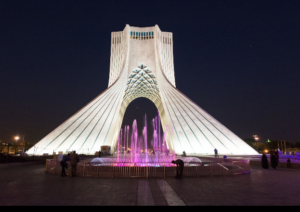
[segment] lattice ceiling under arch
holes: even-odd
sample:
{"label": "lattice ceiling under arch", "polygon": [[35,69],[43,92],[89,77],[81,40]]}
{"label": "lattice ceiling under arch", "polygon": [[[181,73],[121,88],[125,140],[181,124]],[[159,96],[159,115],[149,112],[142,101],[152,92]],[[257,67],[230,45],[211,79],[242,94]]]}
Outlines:
{"label": "lattice ceiling under arch", "polygon": [[124,99],[125,99],[129,102],[133,101],[135,99],[140,97],[144,97],[149,99],[154,102],[158,99],[160,99],[159,90],[159,89],[155,75],[152,72],[147,66],[142,63],[141,65],[140,65],[134,70],[132,72],[129,76],[129,78],[127,82],[127,87],[126,87]]}

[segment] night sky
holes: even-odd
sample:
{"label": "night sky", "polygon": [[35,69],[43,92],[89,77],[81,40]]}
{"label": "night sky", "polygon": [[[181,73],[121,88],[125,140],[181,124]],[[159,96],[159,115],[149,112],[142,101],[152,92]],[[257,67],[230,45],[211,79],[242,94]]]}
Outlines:
{"label": "night sky", "polygon": [[[14,135],[25,135],[26,141],[36,143],[107,88],[109,73],[110,51],[110,37],[112,31],[122,31],[126,24],[139,27],[159,25],[162,31],[173,32],[174,40],[174,55],[175,77],[177,88],[242,139],[251,137],[256,134],[264,141],[268,139],[279,139],[291,141],[300,141],[300,30],[300,1],[287,0],[215,1],[189,1],[163,0],[139,1],[111,0],[107,1],[47,0],[0,0],[0,139],[3,143],[12,141]],[[144,99],[137,99],[128,106],[123,124],[131,125],[135,117],[141,121],[145,112],[149,119],[153,118],[157,112],[154,104]]]}

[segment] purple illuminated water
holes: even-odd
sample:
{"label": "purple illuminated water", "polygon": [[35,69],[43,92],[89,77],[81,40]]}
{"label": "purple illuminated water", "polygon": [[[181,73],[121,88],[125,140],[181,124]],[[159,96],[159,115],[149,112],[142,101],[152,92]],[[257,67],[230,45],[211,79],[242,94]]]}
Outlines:
{"label": "purple illuminated water", "polygon": [[133,121],[132,127],[128,126],[125,126],[124,129],[121,129],[118,137],[116,157],[110,158],[94,158],[91,162],[97,165],[120,166],[134,166],[147,167],[176,166],[170,162],[173,160],[182,159],[186,163],[191,163],[193,164],[202,162],[199,158],[191,157],[177,158],[175,154],[169,154],[169,150],[167,144],[167,140],[166,132],[172,133],[174,129],[173,128],[169,129],[167,125],[165,128],[165,131],[162,136],[160,130],[161,126],[161,122],[160,117],[158,112],[158,116],[151,120],[152,125],[153,135],[150,147],[148,146],[147,139],[148,128],[147,123],[147,117],[145,113],[143,132],[142,130],[142,136],[138,137],[138,129],[136,120]]}
{"label": "purple illuminated water", "polygon": [[[175,154],[170,154],[167,145],[166,139],[166,135],[165,131],[161,136],[161,122],[159,113],[152,121],[153,138],[149,147],[148,144],[147,137],[148,129],[147,122],[147,118],[146,113],[144,119],[144,125],[143,129],[142,136],[138,137],[138,129],[136,120],[133,121],[132,127],[128,126],[125,126],[124,129],[121,129],[118,139],[116,156],[117,156],[116,162],[119,164],[126,163],[135,166],[146,166],[153,165],[160,166],[166,163],[170,165],[170,162],[176,158]],[[166,131],[168,128],[166,125]],[[130,148],[128,147],[130,142]]]}

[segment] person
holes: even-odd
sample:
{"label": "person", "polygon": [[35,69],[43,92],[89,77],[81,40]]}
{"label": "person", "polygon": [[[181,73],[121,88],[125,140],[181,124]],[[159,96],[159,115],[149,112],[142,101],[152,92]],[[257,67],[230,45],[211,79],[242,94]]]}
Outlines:
{"label": "person", "polygon": [[66,155],[68,156],[63,156],[63,158],[60,163],[60,164],[62,168],[61,176],[64,177],[66,176],[65,168],[67,168],[67,161],[70,161],[70,154]]}
{"label": "person", "polygon": [[271,155],[271,165],[273,169],[276,169],[277,163],[276,157],[274,153]]}
{"label": "person", "polygon": [[165,152],[166,156],[169,156],[169,151],[168,148]]}
{"label": "person", "polygon": [[173,159],[172,163],[177,165],[176,172],[175,180],[176,179],[182,179],[183,173],[184,163],[181,159],[177,159],[175,162]]}
{"label": "person", "polygon": [[215,147],[214,151],[215,153],[215,157],[220,157],[218,155],[218,151]]}
{"label": "person", "polygon": [[287,163],[287,168],[290,168],[291,164],[290,158],[288,158]]}
{"label": "person", "polygon": [[99,159],[101,156],[101,151],[99,151]]}
{"label": "person", "polygon": [[276,149],[274,152],[275,157],[278,165],[279,161],[279,151]]}
{"label": "person", "polygon": [[76,176],[77,168],[77,163],[79,162],[79,158],[77,154],[76,155],[76,151],[72,151],[74,152],[71,154],[71,167],[72,177],[75,177]]}
{"label": "person", "polygon": [[264,154],[266,153],[263,153],[262,158],[262,168],[267,169],[269,168],[268,160],[266,155]]}
{"label": "person", "polygon": [[270,155],[270,159],[273,153],[274,153],[273,149],[270,149],[269,153]]}
{"label": "person", "polygon": [[186,157],[186,153],[187,152],[183,151],[183,157]]}

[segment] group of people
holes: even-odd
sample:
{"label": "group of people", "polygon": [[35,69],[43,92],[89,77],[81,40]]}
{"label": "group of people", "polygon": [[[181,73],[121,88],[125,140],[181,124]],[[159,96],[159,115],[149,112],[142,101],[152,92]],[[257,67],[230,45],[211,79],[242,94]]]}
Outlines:
{"label": "group of people", "polygon": [[79,158],[75,151],[74,150],[72,154],[67,154],[69,155],[63,156],[63,157],[60,163],[60,164],[62,168],[61,176],[63,177],[67,176],[65,170],[66,169],[68,168],[68,163],[66,162],[70,161],[71,167],[71,173],[72,177],[75,177],[76,176],[77,168],[77,163],[79,162]]}
{"label": "group of people", "polygon": [[[280,151],[271,149],[269,153],[270,153],[271,167],[275,170],[278,165],[279,161],[279,152]],[[262,168],[267,169],[269,168],[269,165],[267,155],[264,153],[263,152],[262,159]],[[289,158],[288,157],[287,164],[288,169],[291,165],[291,162]]]}

